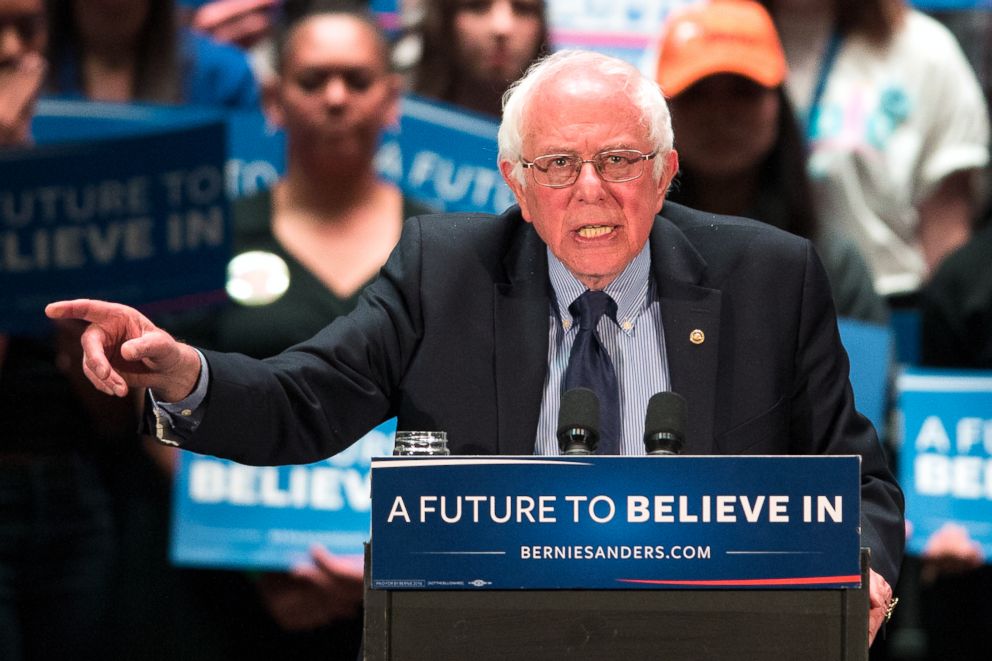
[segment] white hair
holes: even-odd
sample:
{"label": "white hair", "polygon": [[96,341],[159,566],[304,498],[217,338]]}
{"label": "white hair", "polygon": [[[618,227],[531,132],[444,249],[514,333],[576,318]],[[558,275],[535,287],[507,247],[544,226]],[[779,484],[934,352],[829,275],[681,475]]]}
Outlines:
{"label": "white hair", "polygon": [[660,88],[656,82],[646,77],[634,66],[620,59],[595,52],[571,49],[556,52],[533,63],[521,78],[510,86],[504,94],[502,120],[498,133],[499,160],[513,162],[512,175],[524,186],[525,180],[521,163],[525,112],[535,94],[539,93],[542,85],[560,73],[569,72],[574,76],[592,72],[621,81],[621,86],[628,98],[639,111],[649,141],[658,154],[654,161],[654,176],[659,178],[666,163],[665,156],[673,147],[673,134],[669,109]]}

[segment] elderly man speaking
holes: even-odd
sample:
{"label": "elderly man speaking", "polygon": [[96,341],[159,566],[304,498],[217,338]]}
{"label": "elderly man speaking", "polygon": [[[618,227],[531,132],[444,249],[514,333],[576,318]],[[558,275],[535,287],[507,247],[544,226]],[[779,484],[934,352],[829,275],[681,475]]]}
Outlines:
{"label": "elderly man speaking", "polygon": [[704,214],[663,201],[678,167],[667,105],[656,84],[622,61],[585,51],[561,51],[537,63],[507,93],[499,139],[499,167],[520,204],[497,217],[458,214],[409,218],[397,248],[354,312],[334,322],[308,341],[265,361],[195,349],[172,338],[137,311],[118,304],[84,299],[49,304],[48,316],[89,320],[83,339],[85,373],[100,391],[123,396],[132,388],[149,389],[149,426],[163,442],[249,464],[308,463],[341,451],[382,420],[397,415],[399,429],[444,429],[455,454],[556,454],[555,426],[562,393],[573,379],[572,350],[594,359],[612,391],[603,405],[603,444],[611,453],[642,454],[643,414],[649,396],[664,389],[682,393],[689,405],[684,452],[692,454],[857,454],[862,456],[862,539],[872,552],[870,636],[875,636],[889,605],[903,550],[903,501],[871,424],[856,412],[827,279],[808,241],[750,220]]}

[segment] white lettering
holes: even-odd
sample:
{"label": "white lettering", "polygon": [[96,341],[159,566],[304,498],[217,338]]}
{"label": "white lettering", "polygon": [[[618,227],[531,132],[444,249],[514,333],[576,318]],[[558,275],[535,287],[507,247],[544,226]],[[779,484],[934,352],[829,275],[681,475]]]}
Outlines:
{"label": "white lettering", "polygon": [[937,416],[928,416],[924,421],[915,442],[917,452],[923,452],[929,450],[934,450],[944,453],[949,453],[951,448],[950,440],[939,417]]}
{"label": "white lettering", "polygon": [[387,523],[392,523],[395,518],[402,518],[407,523],[411,523],[411,521],[405,504],[401,496],[397,496],[394,501],[387,519]]}

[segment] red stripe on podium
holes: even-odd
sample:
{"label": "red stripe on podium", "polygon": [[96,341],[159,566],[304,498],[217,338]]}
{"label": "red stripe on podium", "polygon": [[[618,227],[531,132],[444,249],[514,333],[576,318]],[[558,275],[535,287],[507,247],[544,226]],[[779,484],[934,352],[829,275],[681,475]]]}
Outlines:
{"label": "red stripe on podium", "polygon": [[813,585],[860,582],[861,575],[849,575],[814,577],[774,578],[764,579],[732,579],[710,580],[667,580],[645,579],[616,579],[620,582],[644,584],[724,587],[745,586],[806,585]]}

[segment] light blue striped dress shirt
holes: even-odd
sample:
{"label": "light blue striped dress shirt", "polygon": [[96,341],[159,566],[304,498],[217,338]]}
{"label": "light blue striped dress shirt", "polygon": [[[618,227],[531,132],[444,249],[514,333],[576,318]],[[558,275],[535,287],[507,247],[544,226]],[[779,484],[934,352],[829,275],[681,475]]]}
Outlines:
{"label": "light blue striped dress shirt", "polygon": [[[645,451],[643,442],[644,420],[648,399],[657,392],[670,389],[670,385],[661,312],[655,284],[650,272],[650,249],[647,243],[639,254],[605,290],[617,304],[617,321],[604,316],[597,327],[600,339],[614,364],[620,388],[621,434],[621,453],[625,455],[644,455]],[[549,275],[555,298],[550,307],[548,374],[544,389],[534,454],[543,455],[560,455],[556,432],[562,392],[562,381],[578,325],[572,318],[567,307],[586,289],[548,249]]]}

